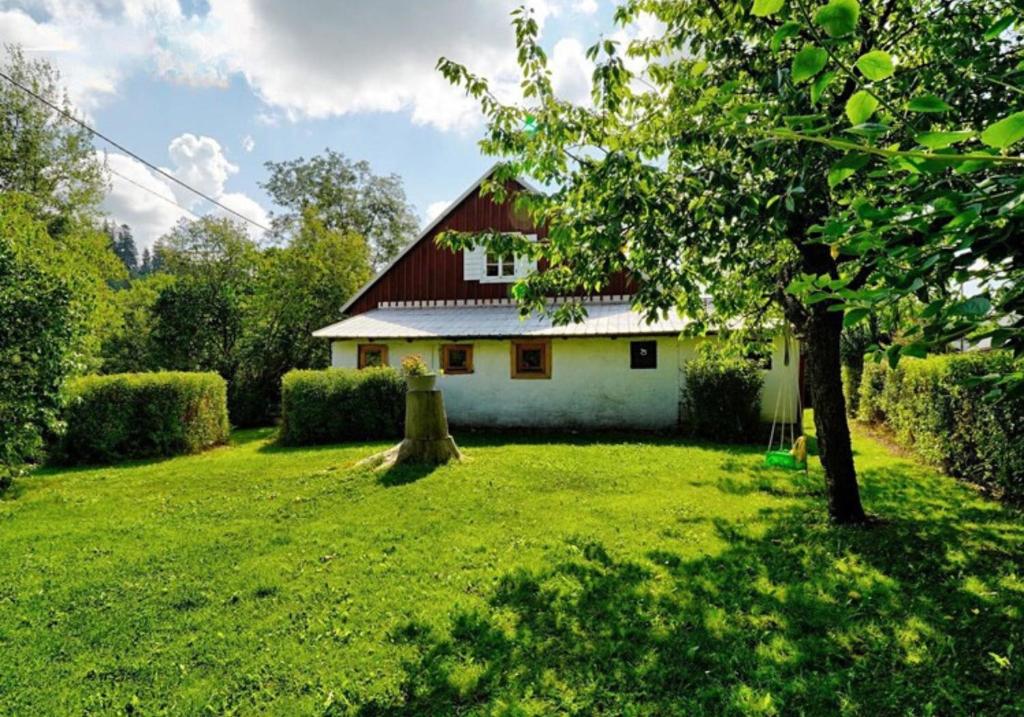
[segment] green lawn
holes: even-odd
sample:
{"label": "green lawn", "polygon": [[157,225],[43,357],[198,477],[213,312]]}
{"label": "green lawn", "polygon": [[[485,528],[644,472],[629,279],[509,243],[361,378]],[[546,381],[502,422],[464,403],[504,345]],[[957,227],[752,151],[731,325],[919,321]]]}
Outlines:
{"label": "green lawn", "polygon": [[357,713],[640,714],[1020,714],[1024,709],[1024,518],[858,434],[855,441],[866,506],[887,522],[871,529],[836,529],[825,521],[819,468],[805,476],[762,469],[760,451],[650,439],[601,437],[540,440],[532,437],[458,436],[469,461],[431,472],[405,470],[379,476],[348,467],[380,444],[298,449],[276,448],[269,430],[236,433],[233,445],[198,456],[93,469],[47,470],[21,482],[0,504],[0,714],[338,714]]}

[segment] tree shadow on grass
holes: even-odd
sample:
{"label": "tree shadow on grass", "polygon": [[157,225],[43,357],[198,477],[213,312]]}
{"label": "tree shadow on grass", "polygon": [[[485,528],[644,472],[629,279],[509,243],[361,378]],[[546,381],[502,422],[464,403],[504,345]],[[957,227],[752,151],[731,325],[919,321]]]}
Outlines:
{"label": "tree shadow on grass", "polygon": [[409,651],[396,695],[360,706],[360,714],[865,714],[1020,714],[1024,703],[1024,529],[1017,514],[967,496],[962,488],[911,469],[864,474],[873,506],[890,521],[870,529],[835,527],[824,521],[819,501],[762,510],[756,521],[715,521],[715,532],[725,546],[717,554],[686,558],[672,540],[642,556],[618,557],[598,542],[575,538],[553,551],[543,568],[511,571],[499,579],[484,608],[454,611],[450,634],[414,620],[392,637]]}
{"label": "tree shadow on grass", "polygon": [[383,487],[395,487],[410,484],[428,476],[443,466],[427,464],[408,463],[410,464],[394,465],[379,473],[378,481]]}

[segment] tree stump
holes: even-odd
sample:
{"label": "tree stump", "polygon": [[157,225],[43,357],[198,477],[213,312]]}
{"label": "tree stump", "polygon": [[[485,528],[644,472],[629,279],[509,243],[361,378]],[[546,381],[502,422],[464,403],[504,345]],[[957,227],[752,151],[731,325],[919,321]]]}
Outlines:
{"label": "tree stump", "polygon": [[360,461],[357,465],[371,467],[377,470],[385,470],[395,465],[414,464],[441,465],[453,460],[461,460],[461,454],[449,432],[442,392],[438,389],[425,390],[409,390],[406,395],[405,438],[398,445]]}

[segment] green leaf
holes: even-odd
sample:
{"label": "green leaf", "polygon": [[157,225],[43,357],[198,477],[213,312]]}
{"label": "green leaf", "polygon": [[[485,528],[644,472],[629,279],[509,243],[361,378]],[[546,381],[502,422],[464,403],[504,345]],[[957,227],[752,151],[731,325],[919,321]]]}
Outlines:
{"label": "green leaf", "polygon": [[805,81],[815,76],[824,68],[828,58],[827,52],[821,48],[808,44],[803,47],[794,57],[792,63],[792,79],[794,83]]}
{"label": "green leaf", "polygon": [[867,79],[874,81],[881,81],[891,76],[894,72],[894,63],[889,53],[877,50],[863,54],[857,61],[856,66]]}
{"label": "green leaf", "polygon": [[927,356],[927,345],[916,342],[903,346],[902,351],[902,355],[918,358],[923,358]]}
{"label": "green leaf", "polygon": [[944,229],[949,230],[972,224],[980,215],[980,211],[976,208],[971,208],[959,213],[945,225]]}
{"label": "green leaf", "polygon": [[848,310],[843,318],[843,327],[849,327],[858,323],[869,315],[870,309],[862,307],[857,307]]}
{"label": "green leaf", "polygon": [[987,127],[981,134],[981,140],[985,145],[1001,150],[1005,149],[1024,137],[1024,112],[1017,112]]}
{"label": "green leaf", "polygon": [[824,91],[838,74],[834,71],[829,71],[818,76],[812,85],[810,93],[811,104],[817,104],[821,97]]}
{"label": "green leaf", "polygon": [[886,350],[886,354],[890,368],[895,368],[898,364],[902,347],[898,344],[894,344]]}
{"label": "green leaf", "polygon": [[929,94],[917,97],[910,100],[907,104],[907,109],[914,112],[931,113],[941,113],[953,109],[946,102],[934,95]]}
{"label": "green leaf", "polygon": [[985,41],[994,39],[1000,35],[1014,23],[1015,18],[1013,14],[1008,14],[996,21],[987,29],[983,35]]}
{"label": "green leaf", "polygon": [[855,31],[859,16],[860,8],[858,0],[831,0],[828,4],[822,7],[815,13],[814,20],[815,24],[820,25],[830,37],[840,37]]}
{"label": "green leaf", "polygon": [[858,125],[868,120],[874,113],[878,106],[878,100],[865,90],[861,90],[854,94],[847,102],[845,108],[846,114],[852,125]]}
{"label": "green leaf", "polygon": [[955,308],[957,312],[970,317],[979,318],[985,316],[992,307],[991,302],[986,296],[975,296],[961,303]]}
{"label": "green leaf", "polygon": [[933,150],[943,149],[957,143],[964,141],[973,137],[974,133],[969,130],[963,130],[961,131],[945,131],[927,132],[917,135],[916,139],[919,144]]}
{"label": "green leaf", "polygon": [[766,17],[777,13],[784,6],[784,0],[754,0],[753,7],[751,11],[753,15],[760,17]]}
{"label": "green leaf", "polygon": [[770,47],[773,52],[778,52],[783,42],[790,37],[798,33],[801,27],[801,23],[794,21],[787,21],[775,32],[770,41]]}
{"label": "green leaf", "polygon": [[832,165],[828,173],[828,183],[830,188],[833,188],[854,174],[866,165],[870,160],[870,156],[866,154],[855,153],[847,155]]}

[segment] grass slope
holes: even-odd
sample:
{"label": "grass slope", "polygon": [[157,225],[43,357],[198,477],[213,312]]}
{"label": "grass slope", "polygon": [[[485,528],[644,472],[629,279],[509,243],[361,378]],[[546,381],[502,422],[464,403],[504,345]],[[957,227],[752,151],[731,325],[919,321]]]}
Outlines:
{"label": "grass slope", "polygon": [[275,448],[267,431],[239,432],[230,446],[197,456],[92,469],[48,470],[18,484],[0,505],[0,714],[349,714],[892,714],[1019,714],[1024,708],[1024,520],[953,481],[855,436],[867,508],[888,521],[870,530],[834,528],[824,520],[820,469],[804,475],[763,470],[759,451],[632,438],[558,439],[462,437],[470,462],[429,472],[406,469],[380,476],[347,469],[381,444],[301,449]]}

